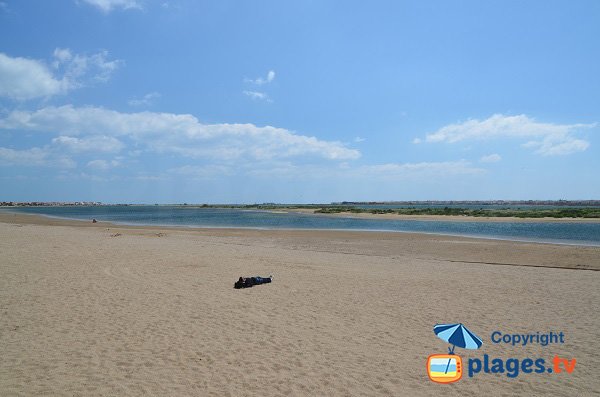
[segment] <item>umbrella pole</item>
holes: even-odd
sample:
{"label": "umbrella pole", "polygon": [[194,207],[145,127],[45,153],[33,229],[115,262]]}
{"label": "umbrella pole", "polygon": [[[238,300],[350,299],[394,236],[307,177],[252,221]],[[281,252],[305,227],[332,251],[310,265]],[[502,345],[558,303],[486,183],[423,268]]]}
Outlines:
{"label": "umbrella pole", "polygon": [[447,374],[449,367],[449,366],[451,362],[451,357],[448,361],[447,366],[445,372],[445,374]]}
{"label": "umbrella pole", "polygon": [[[451,349],[449,346],[448,351],[449,349],[449,354],[453,355],[454,354],[454,350],[455,346],[454,344]],[[445,372],[445,374],[447,374],[449,367],[449,366],[451,362],[451,358],[449,358]]]}

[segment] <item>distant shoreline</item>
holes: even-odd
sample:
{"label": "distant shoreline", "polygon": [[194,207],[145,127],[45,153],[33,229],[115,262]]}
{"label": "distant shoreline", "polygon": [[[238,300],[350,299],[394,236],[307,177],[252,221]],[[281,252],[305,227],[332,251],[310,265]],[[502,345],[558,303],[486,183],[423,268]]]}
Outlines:
{"label": "distant shoreline", "polygon": [[[158,205],[163,207],[167,206],[189,209],[226,209],[252,211],[262,211],[277,214],[293,213],[311,216],[329,217],[355,219],[392,220],[421,221],[464,222],[521,223],[600,223],[600,218],[568,217],[545,217],[487,216],[455,215],[430,215],[426,214],[414,215],[409,215],[394,213],[380,213],[343,211],[339,212],[317,212],[324,207],[305,208],[291,207],[265,208],[250,206],[246,207],[232,206],[222,206],[212,205],[207,207],[194,205]],[[36,206],[21,206],[17,207],[13,206],[0,206],[0,210],[15,211],[12,213],[36,215],[58,219],[78,220],[74,218],[60,217],[44,214],[35,214],[19,211],[20,208],[39,208]],[[148,206],[152,207],[155,205],[139,204],[125,204],[120,206]],[[60,206],[40,206],[41,208],[58,207]],[[101,205],[104,206],[113,206],[111,205]]]}
{"label": "distant shoreline", "polygon": [[436,206],[416,208],[412,207],[371,208],[357,207],[353,205],[315,204],[300,205],[290,204],[253,204],[249,205],[227,204],[106,204],[99,203],[93,204],[64,204],[35,202],[31,205],[24,204],[18,205],[0,205],[0,209],[15,210],[20,213],[19,209],[26,208],[87,207],[172,207],[183,209],[227,209],[236,210],[259,211],[274,213],[287,213],[355,219],[428,221],[468,222],[565,223],[600,223],[600,207],[594,206],[569,207],[563,202],[556,208],[543,208],[546,204],[539,204],[541,208],[513,209],[509,208],[497,209],[479,209],[456,207],[444,207]]}

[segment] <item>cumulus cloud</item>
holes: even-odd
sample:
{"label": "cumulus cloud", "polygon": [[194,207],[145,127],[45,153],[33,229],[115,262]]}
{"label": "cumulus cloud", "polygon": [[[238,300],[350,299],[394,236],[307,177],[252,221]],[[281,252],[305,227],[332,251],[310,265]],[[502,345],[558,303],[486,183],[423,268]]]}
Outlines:
{"label": "cumulus cloud", "polygon": [[418,143],[422,142],[433,143],[443,142],[452,143],[469,140],[486,140],[504,138],[529,139],[522,147],[535,148],[535,153],[548,156],[553,155],[564,155],[586,150],[590,143],[575,136],[576,131],[593,127],[597,124],[559,124],[538,122],[526,115],[508,116],[500,114],[496,114],[485,120],[472,119],[461,123],[451,124],[443,127],[433,133],[426,135],[425,139],[416,138],[413,142]]}
{"label": "cumulus cloud", "polygon": [[159,113],[151,112],[123,113],[98,107],[77,107],[68,105],[59,107],[48,107],[33,111],[13,111],[0,120],[0,129],[9,130],[36,131],[53,133],[64,136],[96,136],[127,137],[146,150],[175,153],[185,156],[198,158],[245,159],[265,159],[288,158],[297,156],[318,158],[330,160],[352,160],[360,157],[360,152],[336,141],[326,141],[310,136],[300,135],[286,129],[269,126],[260,127],[252,124],[204,124],[190,114]]}
{"label": "cumulus cloud", "polygon": [[108,60],[108,51],[103,51],[90,55],[74,54],[68,49],[57,48],[54,52],[50,68],[44,61],[18,57],[12,57],[0,52],[0,96],[16,100],[25,100],[48,97],[66,93],[71,90],[85,86],[94,82],[106,82],[114,71],[123,63],[118,60]]}
{"label": "cumulus cloud", "polygon": [[[178,160],[179,165],[162,172],[159,178],[176,177],[199,179],[208,179],[220,176],[277,177],[300,179],[317,178],[390,181],[423,178],[434,180],[456,176],[476,176],[486,171],[465,160],[441,162],[391,163],[368,165],[355,165],[351,161],[360,158],[360,152],[340,142],[322,140],[312,136],[298,134],[282,128],[249,124],[204,124],[191,114],[144,112],[125,113],[99,107],[76,107],[68,105],[57,107],[50,106],[34,111],[15,110],[0,118],[0,129],[14,132],[30,132],[53,135],[50,146],[20,151],[5,148],[0,154],[3,163],[56,166],[63,160],[63,166],[69,166],[68,154],[78,157],[89,171],[108,172],[120,166],[129,158],[145,153],[155,156],[168,155]],[[101,154],[124,152],[129,157],[102,158]]]}
{"label": "cumulus cloud", "polygon": [[38,61],[19,57],[10,57],[0,52],[0,96],[18,100],[25,100],[38,97],[49,97],[67,91],[68,87],[68,83],[63,79],[57,79],[43,63]]}
{"label": "cumulus cloud", "polygon": [[142,2],[139,0],[81,0],[95,7],[104,13],[108,13],[115,9],[142,9]]}
{"label": "cumulus cloud", "polygon": [[133,98],[128,101],[129,106],[148,106],[152,105],[155,101],[156,99],[160,98],[160,94],[156,92],[152,92],[145,95],[140,98]]}
{"label": "cumulus cloud", "polygon": [[496,153],[488,155],[483,156],[480,158],[480,162],[485,163],[493,163],[498,162],[501,160],[501,156],[498,154],[494,154]]}

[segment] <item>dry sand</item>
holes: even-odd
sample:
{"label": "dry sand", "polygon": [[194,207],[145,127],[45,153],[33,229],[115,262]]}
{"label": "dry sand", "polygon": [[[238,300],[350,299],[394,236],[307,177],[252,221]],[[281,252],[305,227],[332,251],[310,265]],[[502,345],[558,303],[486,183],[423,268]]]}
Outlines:
{"label": "dry sand", "polygon": [[[599,356],[600,248],[512,242],[414,234],[317,231],[197,230],[132,227],[50,220],[33,216],[0,214],[0,395],[12,395],[301,396],[475,396],[528,395],[578,396],[599,395]],[[456,349],[462,357],[543,358],[550,360],[555,354],[578,360],[573,374],[522,374],[513,380],[501,374],[480,374],[446,386],[429,381],[424,366],[429,353],[445,353],[447,344],[436,338],[431,329],[436,323],[463,322],[484,340],[480,351]],[[504,332],[565,332],[564,345],[515,347],[491,344],[489,335],[496,330]],[[231,287],[239,275],[262,275],[275,274],[274,283],[236,291]]]}
{"label": "dry sand", "polygon": [[409,220],[432,221],[472,222],[521,222],[528,223],[532,222],[543,223],[596,223],[600,222],[600,218],[555,218],[551,217],[533,218],[507,217],[479,217],[464,215],[409,215],[390,213],[381,214],[344,212],[334,213],[315,213],[315,209],[300,208],[296,209],[269,210],[267,211],[278,213],[296,213],[313,215],[318,216],[324,216],[350,218],[375,219]]}

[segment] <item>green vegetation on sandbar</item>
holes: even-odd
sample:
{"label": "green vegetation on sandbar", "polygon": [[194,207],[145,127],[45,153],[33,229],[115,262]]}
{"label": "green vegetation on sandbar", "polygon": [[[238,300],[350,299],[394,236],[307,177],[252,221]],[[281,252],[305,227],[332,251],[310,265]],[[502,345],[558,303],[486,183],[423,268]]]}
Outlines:
{"label": "green vegetation on sandbar", "polygon": [[266,210],[291,211],[299,209],[312,210],[317,214],[334,214],[341,213],[358,214],[362,213],[367,214],[390,214],[415,216],[424,215],[455,216],[478,217],[505,217],[528,218],[600,218],[600,207],[566,208],[555,208],[551,209],[543,208],[535,209],[537,208],[517,209],[513,208],[491,209],[474,209],[450,207],[437,207],[417,208],[413,207],[399,208],[363,208],[354,206],[344,205],[309,204],[301,205],[256,204],[246,205],[210,205],[204,204],[193,206],[204,208],[220,208]]}
{"label": "green vegetation on sandbar", "polygon": [[571,208],[547,209],[474,209],[443,207],[444,208],[407,208],[385,209],[368,209],[353,207],[344,207],[325,207],[315,210],[315,213],[329,214],[340,213],[357,213],[380,214],[415,215],[429,215],[487,217],[506,217],[529,218],[600,218],[600,208]]}

